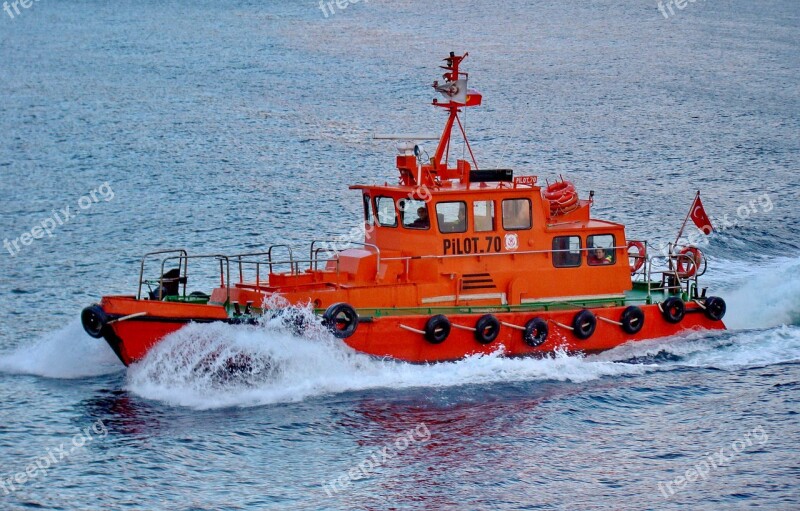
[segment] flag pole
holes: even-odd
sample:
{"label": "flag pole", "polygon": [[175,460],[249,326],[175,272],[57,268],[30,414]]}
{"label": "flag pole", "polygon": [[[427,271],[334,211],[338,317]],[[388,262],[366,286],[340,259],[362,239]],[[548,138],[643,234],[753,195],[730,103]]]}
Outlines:
{"label": "flag pole", "polygon": [[679,240],[685,228],[687,222],[693,211],[698,198],[701,192],[698,190],[689,210],[680,229],[675,241],[674,246],[677,246]]}

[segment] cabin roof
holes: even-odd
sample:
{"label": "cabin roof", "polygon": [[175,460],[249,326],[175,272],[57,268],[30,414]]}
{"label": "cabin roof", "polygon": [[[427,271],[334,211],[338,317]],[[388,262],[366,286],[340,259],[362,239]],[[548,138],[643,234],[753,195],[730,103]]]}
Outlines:
{"label": "cabin roof", "polygon": [[592,218],[588,220],[579,220],[567,222],[556,222],[545,225],[545,232],[558,232],[575,231],[576,229],[587,230],[619,229],[624,228],[624,225],[619,223]]}
{"label": "cabin roof", "polygon": [[442,186],[436,187],[426,187],[399,185],[351,185],[348,189],[366,190],[374,192],[384,192],[393,194],[400,193],[410,194],[419,192],[421,188],[426,188],[425,194],[436,195],[444,195],[457,193],[461,194],[465,193],[484,194],[505,194],[522,193],[529,194],[535,192],[540,193],[541,188],[538,186],[520,186],[516,187],[510,183],[505,183],[501,186],[496,183],[472,183],[468,184],[456,183],[447,183]]}

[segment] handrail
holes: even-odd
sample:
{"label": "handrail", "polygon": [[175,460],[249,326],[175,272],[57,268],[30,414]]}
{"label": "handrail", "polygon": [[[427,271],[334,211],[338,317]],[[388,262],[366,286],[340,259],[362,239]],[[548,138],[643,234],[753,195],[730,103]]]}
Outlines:
{"label": "handrail", "polygon": [[[377,255],[376,275],[380,268],[381,258],[381,254],[380,249],[377,245],[368,243],[354,241],[332,240],[313,240],[311,244],[310,253],[310,258],[314,261],[314,247],[316,243],[342,243],[374,248]],[[337,260],[340,250],[331,250],[335,255]],[[311,270],[316,269],[310,264],[309,269]]]}
{"label": "handrail", "polygon": [[[217,258],[220,263],[220,287],[226,287],[226,305],[230,300],[230,264],[229,257],[221,254],[212,254],[194,255],[190,256],[184,253],[184,255],[168,257],[162,260],[161,270],[161,276],[159,279],[159,300],[162,299],[161,293],[163,286],[163,278],[164,268],[167,261],[175,259],[179,259],[179,268],[182,260],[184,262],[185,273],[182,277],[187,277],[188,269],[188,259]],[[225,272],[223,272],[223,260],[225,263]],[[185,296],[185,281],[184,283],[184,298]]]}
{"label": "handrail", "polygon": [[[141,292],[143,281],[144,267],[146,258],[153,255],[178,252],[185,256],[189,255],[185,249],[166,249],[157,251],[149,252],[143,255],[141,260],[139,280],[138,288],[137,293],[137,300],[141,300]],[[185,293],[185,283],[184,285],[184,295]],[[161,274],[163,277],[163,270]],[[161,268],[163,269],[163,263]]]}
{"label": "handrail", "polygon": [[[216,258],[220,261],[220,287],[226,287],[226,304],[230,299],[230,260],[235,258],[239,268],[239,283],[244,283],[244,274],[243,265],[250,264],[256,266],[256,287],[261,287],[260,268],[262,264],[267,264],[271,275],[276,265],[289,264],[293,275],[300,273],[300,264],[309,263],[309,271],[317,270],[320,259],[319,252],[328,251],[334,253],[327,261],[336,260],[336,272],[339,274],[340,252],[353,245],[374,249],[377,258],[376,277],[379,272],[382,259],[380,248],[374,244],[354,241],[328,240],[317,239],[311,242],[309,260],[295,259],[292,247],[285,244],[273,245],[265,252],[242,253],[229,256],[221,254],[209,254],[189,256],[185,249],[173,249],[150,252],[144,255],[141,261],[137,299],[141,299],[145,260],[152,255],[175,253],[180,254],[162,259],[159,281],[159,300],[163,291],[164,273],[167,261],[179,260],[179,278],[183,278],[183,295],[186,296],[186,279],[189,259]],[[591,247],[532,250],[462,254],[436,254],[393,257],[384,257],[382,261],[406,261],[406,273],[411,259],[433,259],[438,260],[468,257],[487,257],[586,252],[600,248],[607,250],[627,250],[627,244],[607,247]],[[663,257],[668,261],[668,269],[660,273],[670,273],[676,277],[681,290],[685,282],[687,294],[691,294],[691,280],[697,291],[699,270],[691,277],[680,278],[675,267],[675,261],[683,259],[693,261],[690,255],[672,252],[679,246],[670,243],[670,253],[665,256],[659,255],[649,256],[635,255],[627,257],[644,258],[644,265],[640,272],[647,282],[649,300],[653,289],[654,260]],[[272,250],[276,248],[286,248],[289,254],[289,260],[273,260]],[[336,250],[326,247],[316,246],[323,243],[344,244],[344,248]],[[266,261],[243,259],[267,255]]]}
{"label": "handrail", "polygon": [[278,264],[273,262],[272,261],[272,249],[280,247],[287,249],[289,253],[289,257],[290,267],[293,275],[295,271],[294,264],[294,258],[292,249],[289,245],[285,244],[277,244],[269,247],[268,251],[269,265],[269,271],[271,275],[273,272],[273,264]]}
{"label": "handrail", "polygon": [[[316,262],[316,259],[291,259],[285,260],[272,261],[271,265],[277,265],[290,264],[292,268],[291,274],[295,275],[299,274],[299,265],[302,263],[307,263],[312,264]],[[270,264],[269,262],[254,260],[237,260],[236,262],[241,265],[244,264],[256,265],[256,286],[261,288],[260,271],[260,266],[266,264]],[[240,280],[241,285],[246,283],[242,280]],[[337,259],[337,273],[339,263]]]}
{"label": "handrail", "polygon": [[[313,264],[313,270],[318,270],[319,256],[320,251],[327,251],[327,249],[319,247],[313,251],[312,259],[310,261],[310,268]],[[328,262],[332,260],[336,260],[338,265],[339,257],[338,259],[338,253],[334,255],[337,257],[327,259],[326,262]],[[337,269],[337,275],[338,273],[338,267]]]}
{"label": "handrail", "polygon": [[242,261],[242,257],[247,257],[263,255],[268,255],[268,252],[256,252],[252,253],[245,253],[235,254],[228,256],[231,259],[237,259],[239,271],[239,283],[243,282],[243,274]]}
{"label": "handrail", "polygon": [[[674,250],[685,245],[679,245],[669,242],[667,255],[655,255],[648,258],[649,268],[646,275],[646,281],[648,288],[648,298],[650,298],[652,290],[658,290],[662,291],[666,290],[677,289],[691,296],[692,283],[696,292],[700,283],[698,279],[701,273],[697,267],[693,275],[682,277],[677,270],[677,261],[684,259],[688,262],[696,263],[688,254],[676,253]],[[662,258],[667,262],[667,268],[656,272],[662,274],[662,286],[654,288],[652,279],[653,273],[654,260]],[[675,278],[677,283],[677,286],[665,286],[663,283],[665,274]]]}
{"label": "handrail", "polygon": [[[269,266],[269,273],[273,273],[273,265],[289,263],[293,273],[294,272],[295,260],[291,246],[284,244],[277,244],[269,247],[268,251],[235,254],[227,257],[231,259],[235,259],[238,266],[239,274],[239,283],[244,283],[244,275],[243,264],[254,264],[256,267],[256,284],[260,288],[260,268],[262,264]],[[274,261],[272,255],[272,250],[279,247],[286,248],[289,254],[289,261]],[[246,257],[255,257],[258,256],[266,256],[266,261],[249,261],[242,258]]]}
{"label": "handrail", "polygon": [[385,261],[394,261],[410,259],[443,259],[448,258],[471,257],[502,256],[518,255],[537,254],[560,253],[565,252],[585,252],[601,248],[608,250],[626,249],[628,246],[612,246],[610,247],[597,247],[574,249],[557,249],[501,252],[496,252],[461,254],[433,255],[410,256],[394,257],[386,257],[382,259]]}

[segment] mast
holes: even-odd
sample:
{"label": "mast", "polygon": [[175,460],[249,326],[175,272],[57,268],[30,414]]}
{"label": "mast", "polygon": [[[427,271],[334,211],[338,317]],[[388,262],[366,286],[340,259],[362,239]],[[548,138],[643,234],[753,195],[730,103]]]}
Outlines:
{"label": "mast", "polygon": [[468,73],[462,73],[459,69],[461,61],[468,56],[468,52],[460,56],[451,51],[449,56],[444,60],[446,65],[439,67],[447,71],[442,75],[445,81],[444,85],[434,80],[433,88],[447,98],[447,102],[441,102],[437,99],[433,100],[432,105],[446,109],[450,112],[439,142],[432,162],[433,170],[437,171],[446,169],[447,158],[449,151],[451,135],[454,124],[457,123],[476,169],[477,165],[462,124],[458,115],[462,107],[476,106],[481,104],[481,95],[475,91],[469,91],[468,86]]}
{"label": "mast", "polygon": [[433,158],[426,162],[419,159],[414,145],[399,147],[400,153],[397,157],[397,167],[400,172],[400,184],[407,186],[440,186],[444,181],[459,180],[463,183],[469,183],[470,164],[464,160],[456,160],[456,167],[448,167],[448,160],[452,130],[457,125],[462,135],[476,171],[477,165],[459,116],[463,108],[481,105],[482,97],[478,91],[467,89],[468,74],[459,70],[461,62],[467,57],[468,53],[460,56],[451,51],[449,57],[444,59],[445,65],[439,67],[446,71],[443,75],[444,83],[433,81],[433,88],[445,97],[445,101],[433,100],[432,105],[448,110],[448,118],[443,131],[438,140],[437,148]]}

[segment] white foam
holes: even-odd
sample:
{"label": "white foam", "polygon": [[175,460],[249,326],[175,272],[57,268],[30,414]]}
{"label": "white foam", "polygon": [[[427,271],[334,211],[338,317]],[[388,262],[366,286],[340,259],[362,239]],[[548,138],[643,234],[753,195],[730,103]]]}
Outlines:
{"label": "white foam", "polygon": [[717,343],[712,339],[705,339],[711,344],[704,349],[699,349],[683,356],[679,363],[683,366],[711,368],[726,370],[736,370],[744,368],[760,367],[790,362],[800,361],[800,328],[786,325],[770,329],[760,330],[740,331],[721,337]]}
{"label": "white foam", "polygon": [[63,328],[46,334],[29,344],[24,345],[9,353],[0,354],[0,371],[18,374],[29,374],[53,378],[78,378],[106,374],[122,370],[124,367],[106,342],[101,339],[95,339],[87,335],[81,325],[80,320],[76,319]]}
{"label": "white foam", "polygon": [[[549,359],[503,358],[499,352],[486,356],[475,356],[456,362],[426,365],[416,365],[379,360],[357,353],[335,340],[301,338],[272,328],[216,325],[191,325],[171,335],[155,348],[146,359],[130,368],[127,388],[141,396],[178,405],[202,409],[236,406],[250,406],[293,401],[330,394],[380,388],[445,387],[473,384],[538,380],[584,382],[601,378],[672,370],[678,367],[711,367],[728,370],[796,361],[800,361],[800,328],[786,326],[763,331],[719,332],[693,332],[670,338],[627,344],[599,355],[586,357],[568,356],[560,353]],[[245,360],[251,361],[245,373],[229,375],[226,360]]]}
{"label": "white foam", "polygon": [[761,330],[719,331],[694,331],[666,338],[628,343],[603,353],[586,358],[589,360],[618,361],[628,361],[635,359],[640,361],[665,360],[657,363],[659,369],[668,370],[677,367],[699,367],[731,370],[800,361],[800,327],[782,325],[774,328]]}
{"label": "white foam", "polygon": [[[606,376],[643,373],[652,369],[643,364],[623,364],[604,361],[588,362],[579,357],[570,357],[560,354],[548,359],[504,359],[499,352],[488,356],[477,356],[456,362],[427,365],[416,365],[375,359],[355,352],[334,339],[297,337],[274,328],[215,325],[191,325],[171,335],[150,352],[149,357],[129,370],[128,388],[142,396],[175,404],[199,408],[246,406],[301,400],[311,396],[379,388],[443,387],[467,384],[533,380],[586,381]],[[225,361],[241,353],[256,361],[244,374],[225,381]],[[214,361],[208,364],[210,353]]]}
{"label": "white foam", "polygon": [[728,276],[724,282],[719,282],[719,289],[713,289],[713,294],[721,296],[727,301],[728,309],[725,319],[727,327],[741,329],[766,328],[782,325],[800,325],[800,258],[785,258],[774,260],[769,260],[759,264],[723,262]]}

